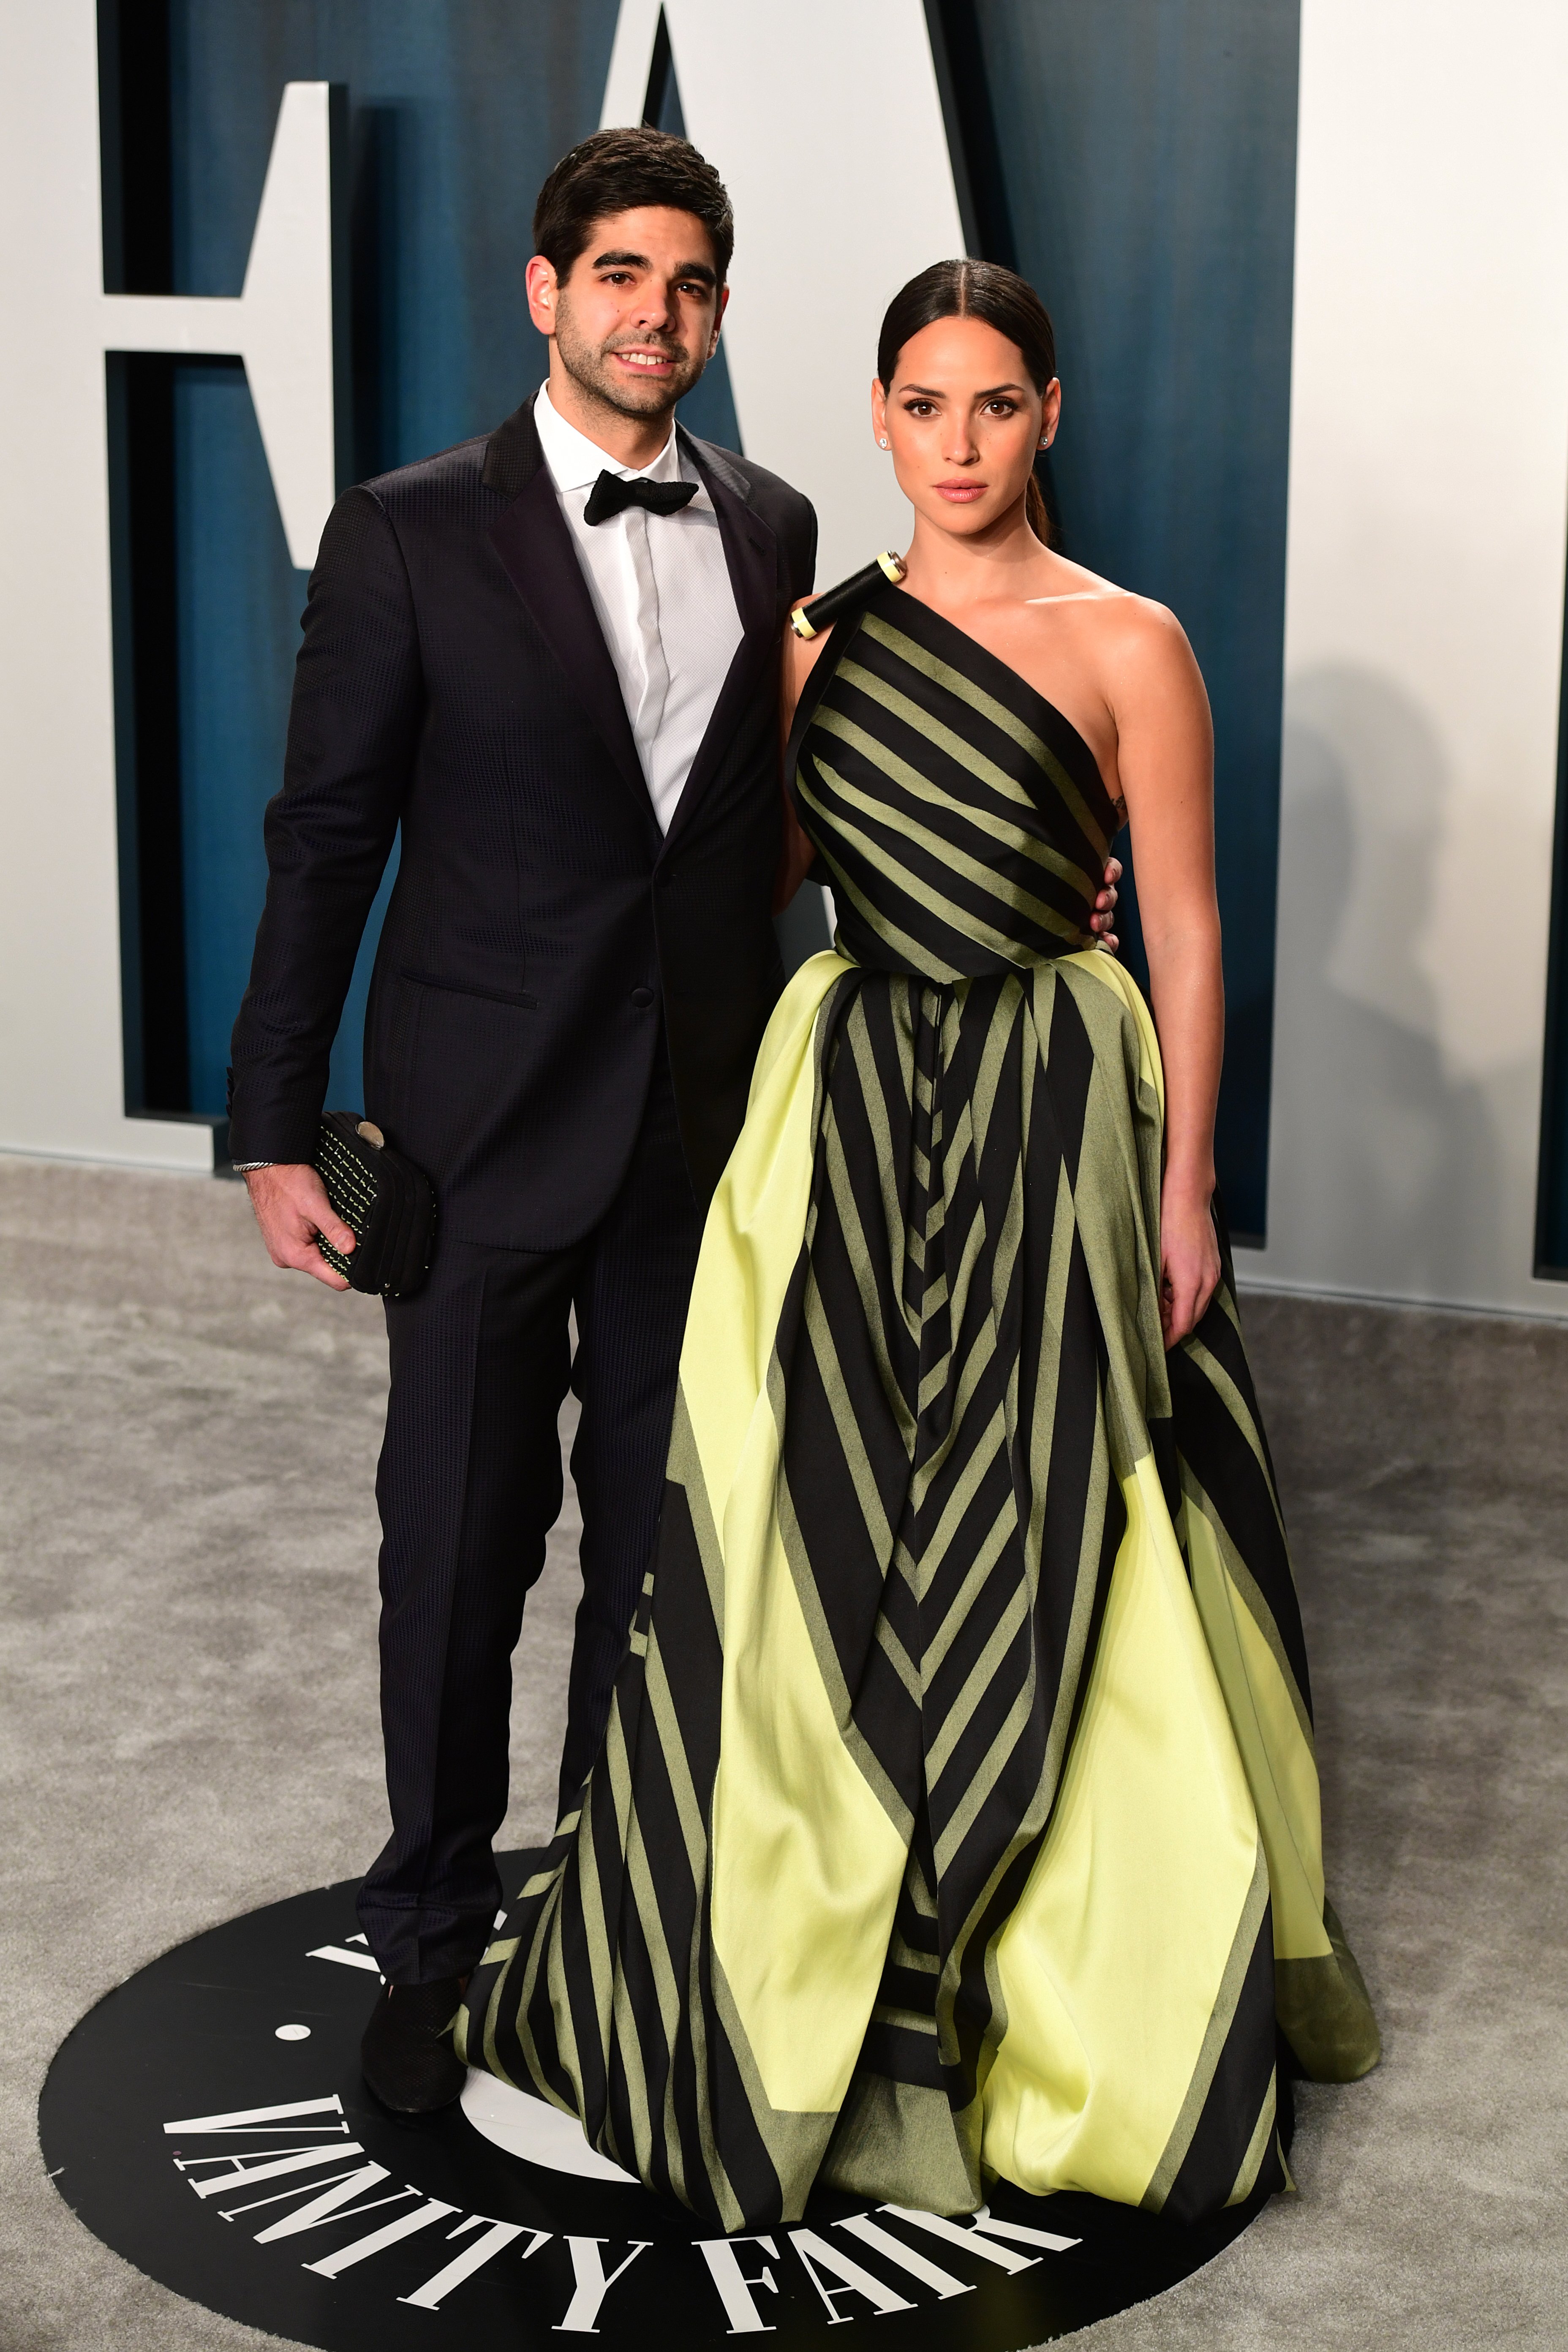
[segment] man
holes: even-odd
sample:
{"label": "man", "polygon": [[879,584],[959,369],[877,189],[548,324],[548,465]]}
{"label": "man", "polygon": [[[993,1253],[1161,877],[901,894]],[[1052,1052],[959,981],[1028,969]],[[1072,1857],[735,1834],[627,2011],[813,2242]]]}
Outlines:
{"label": "man", "polygon": [[685,141],[630,129],[592,136],[554,168],[540,194],[527,280],[531,318],[551,342],[548,383],[494,434],[346,492],[329,520],[309,591],[282,791],[267,811],[269,888],[233,1045],[231,1143],[273,1261],[342,1286],[315,1245],[353,1246],[310,1166],[333,1039],[364,922],[400,824],[402,859],[376,956],[365,1037],[365,1113],[433,1179],[440,1209],[433,1269],[419,1295],[387,1306],[392,1381],[380,1471],[383,1719],[393,1833],[361,1890],[360,1919],[387,1982],[363,2041],[366,2081],[389,2106],[415,2113],[454,2098],[464,2078],[444,2033],[501,1895],[490,1846],[506,1810],[510,1657],[563,1493],[556,1416],[569,1380],[583,1407],[572,1465],[583,1507],[582,1580],[560,1787],[564,1811],[591,1764],[656,1528],[683,1320],[705,1204],[741,1127],[755,1049],[783,978],[769,912],[781,845],[775,655],[788,608],[812,586],[816,523],[807,500],[759,466],[675,430],[672,412],[716,349],[734,230],[719,176]]}

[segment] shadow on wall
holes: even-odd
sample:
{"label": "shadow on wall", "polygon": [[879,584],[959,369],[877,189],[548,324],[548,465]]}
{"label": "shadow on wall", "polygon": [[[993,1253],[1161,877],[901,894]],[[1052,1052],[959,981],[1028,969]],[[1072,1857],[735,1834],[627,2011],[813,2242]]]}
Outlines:
{"label": "shadow on wall", "polygon": [[[1488,1087],[1445,1064],[1437,995],[1424,968],[1452,780],[1438,742],[1418,707],[1383,677],[1337,666],[1292,677],[1287,688],[1270,1229],[1283,1273],[1378,1294],[1453,1300],[1502,1297],[1510,1285],[1499,1208],[1503,1170],[1498,1095],[1511,1098],[1517,1075],[1510,1070]],[[1477,927],[1507,919],[1477,899]],[[1531,1073],[1521,1067],[1516,1080],[1527,1107]]]}

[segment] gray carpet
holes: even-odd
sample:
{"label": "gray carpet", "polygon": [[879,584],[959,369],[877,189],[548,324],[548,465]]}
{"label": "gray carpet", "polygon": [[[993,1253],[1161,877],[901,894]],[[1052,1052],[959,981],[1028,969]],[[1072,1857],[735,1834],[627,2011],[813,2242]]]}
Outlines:
{"label": "gray carpet", "polygon": [[[93,2000],[172,1944],[245,1909],[360,1869],[384,1835],[374,1679],[374,1465],[384,1377],[379,1310],[268,1267],[238,1186],[0,1159],[0,1423],[5,1504],[0,1615],[5,1864],[0,2325],[3,2352],[187,2352],[275,2342],[176,2299],[91,2240],[49,2187],[35,2141],[35,2102],[53,2049]],[[1074,2339],[1120,2352],[1293,2352],[1568,2344],[1568,1873],[1565,1868],[1568,1328],[1255,1296],[1244,1309],[1296,1546],[1314,1670],[1332,1888],[1384,2021],[1385,2064],[1363,2085],[1303,2094],[1295,2198],[1278,2200],[1235,2248],[1177,2292]],[[519,1654],[510,1843],[547,1833],[573,1606],[572,1528],[563,1522]]]}

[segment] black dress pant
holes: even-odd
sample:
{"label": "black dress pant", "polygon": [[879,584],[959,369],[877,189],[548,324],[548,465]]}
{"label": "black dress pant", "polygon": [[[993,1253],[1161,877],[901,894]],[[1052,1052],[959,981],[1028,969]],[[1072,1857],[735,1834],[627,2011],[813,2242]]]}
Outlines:
{"label": "black dress pant", "polygon": [[[683,1328],[702,1224],[681,1150],[667,1064],[661,1052],[626,1178],[599,1226],[573,1248],[533,1255],[441,1239],[426,1286],[410,1300],[387,1303],[392,1385],[376,1491],[382,1517],[382,1712],[393,1834],[361,1888],[359,1921],[389,1981],[416,1983],[468,1972],[489,1938],[501,1894],[490,1845],[507,1810],[511,1655],[563,1493],[556,1417],[570,1381],[583,1409],[571,1464],[583,1510],[582,1599],[577,1614],[561,1782],[563,1810],[575,1795],[602,1739],[614,1683],[656,1537]],[[575,1309],[578,1348],[573,1359],[568,1318]]]}

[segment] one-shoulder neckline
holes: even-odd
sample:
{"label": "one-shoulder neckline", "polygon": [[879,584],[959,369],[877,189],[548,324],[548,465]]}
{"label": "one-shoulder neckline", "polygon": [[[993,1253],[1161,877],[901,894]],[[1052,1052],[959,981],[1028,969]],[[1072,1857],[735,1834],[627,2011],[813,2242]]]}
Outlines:
{"label": "one-shoulder neckline", "polygon": [[889,610],[914,608],[992,667],[993,671],[1029,697],[1072,740],[1081,751],[1107,813],[1106,835],[1110,839],[1121,823],[1116,803],[1106,783],[1094,751],[1072,720],[1026,677],[967,630],[907,588],[891,586],[871,598],[869,608],[880,606]]}

